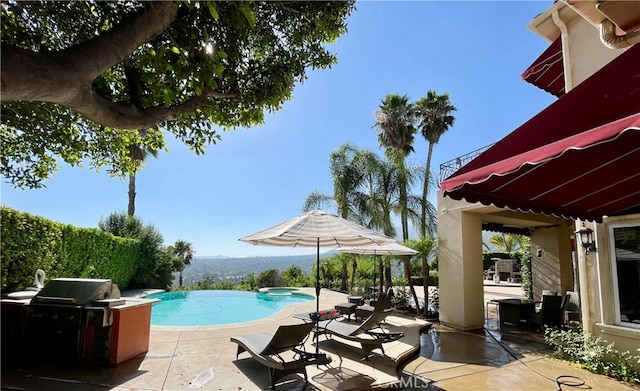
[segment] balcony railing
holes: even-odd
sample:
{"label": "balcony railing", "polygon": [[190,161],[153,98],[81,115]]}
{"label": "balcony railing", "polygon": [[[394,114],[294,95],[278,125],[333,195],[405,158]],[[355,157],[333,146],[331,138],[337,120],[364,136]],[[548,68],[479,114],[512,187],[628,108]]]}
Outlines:
{"label": "balcony railing", "polygon": [[494,145],[495,144],[491,144],[486,146],[458,157],[449,161],[445,162],[440,165],[439,182],[441,182],[447,178],[463,166],[469,162]]}

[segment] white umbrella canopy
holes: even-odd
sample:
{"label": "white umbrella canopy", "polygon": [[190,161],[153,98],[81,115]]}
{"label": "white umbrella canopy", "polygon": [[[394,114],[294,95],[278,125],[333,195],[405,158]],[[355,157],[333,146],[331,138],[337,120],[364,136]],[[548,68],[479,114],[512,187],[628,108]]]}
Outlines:
{"label": "white umbrella canopy", "polygon": [[337,247],[354,246],[377,245],[395,241],[395,240],[355,223],[330,213],[320,210],[313,210],[272,227],[240,239],[239,240],[256,245],[283,246],[288,247]]}
{"label": "white umbrella canopy", "polygon": [[[313,210],[269,228],[239,239],[239,240],[256,245],[261,245],[291,247],[317,247],[316,283],[316,312],[319,312],[320,280],[320,247],[333,247],[377,245],[395,241],[370,229],[322,210]],[[316,350],[319,348],[316,340]]]}
{"label": "white umbrella canopy", "polygon": [[322,210],[313,210],[269,228],[248,236],[244,237],[239,240],[256,245],[280,246],[289,247],[317,247],[317,255],[316,285],[317,309],[319,311],[319,295],[320,291],[319,276],[319,247],[344,247],[374,245],[379,245],[396,241],[365,227]]}

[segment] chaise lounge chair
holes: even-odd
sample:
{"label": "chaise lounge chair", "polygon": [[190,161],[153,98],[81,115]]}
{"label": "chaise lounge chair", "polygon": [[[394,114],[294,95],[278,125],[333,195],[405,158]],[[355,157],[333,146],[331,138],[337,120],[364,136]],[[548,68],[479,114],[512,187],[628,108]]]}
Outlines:
{"label": "chaise lounge chair", "polygon": [[[384,310],[382,311],[374,311],[363,323],[359,325],[343,322],[330,320],[328,321],[322,321],[318,323],[318,332],[324,334],[334,335],[344,339],[360,343],[364,354],[364,360],[368,359],[374,349],[378,348],[385,354],[383,346],[384,343],[392,342],[400,339],[404,337],[404,332],[390,332],[383,329],[380,325],[392,310]],[[381,331],[373,331],[378,328]]]}
{"label": "chaise lounge chair", "polygon": [[291,374],[303,374],[306,383],[307,379],[306,365],[325,365],[331,362],[331,358],[328,354],[320,353],[309,353],[304,350],[304,343],[314,325],[312,322],[291,325],[282,325],[273,333],[260,333],[231,337],[231,341],[238,344],[236,359],[238,359],[239,354],[246,351],[252,355],[255,360],[269,368],[271,386],[273,390],[277,381]]}
{"label": "chaise lounge chair", "polygon": [[374,311],[383,311],[387,309],[391,304],[392,293],[392,289],[391,288],[385,293],[381,293],[375,302],[375,305],[363,305],[355,307],[355,316],[356,322],[359,318],[363,320],[371,315]]}

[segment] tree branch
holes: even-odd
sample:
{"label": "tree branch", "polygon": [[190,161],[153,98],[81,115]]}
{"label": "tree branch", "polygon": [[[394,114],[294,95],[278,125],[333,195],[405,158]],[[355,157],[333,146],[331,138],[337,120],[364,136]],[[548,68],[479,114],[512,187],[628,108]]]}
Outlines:
{"label": "tree branch", "polygon": [[177,15],[178,5],[172,2],[153,2],[148,5],[143,12],[133,14],[111,29],[94,38],[59,52],[34,52],[2,43],[0,58],[2,65],[0,73],[0,101],[42,101],[61,104],[66,106],[69,101],[76,99],[75,94],[84,96],[91,87],[92,81],[106,70],[121,62],[137,48],[159,34],[170,25]]}
{"label": "tree branch", "polygon": [[70,109],[93,121],[109,127],[123,129],[143,129],[155,127],[162,122],[175,119],[182,114],[193,112],[198,108],[205,106],[213,99],[221,99],[237,97],[237,94],[227,94],[208,90],[200,96],[196,96],[182,104],[168,107],[158,106],[145,109],[141,109],[132,104],[112,102],[89,90],[66,105]]}
{"label": "tree branch", "polygon": [[91,81],[116,64],[120,63],[139,47],[164,31],[177,17],[178,4],[171,1],[161,1],[159,2],[149,2],[143,11],[134,13],[123,20],[112,28],[93,38],[66,49],[60,53],[63,60],[69,67],[83,70],[83,75]]}

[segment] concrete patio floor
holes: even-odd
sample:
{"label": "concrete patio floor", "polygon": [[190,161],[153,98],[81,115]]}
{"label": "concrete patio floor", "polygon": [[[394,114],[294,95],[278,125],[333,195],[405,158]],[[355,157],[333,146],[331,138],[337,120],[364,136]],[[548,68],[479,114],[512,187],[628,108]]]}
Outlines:
{"label": "concrete patio floor", "polygon": [[[486,390],[490,389],[513,390],[558,390],[554,378],[563,375],[577,376],[586,382],[580,389],[636,391],[640,389],[545,357],[548,349],[539,336],[516,330],[462,332],[435,325],[428,332],[419,332],[427,325],[424,321],[393,314],[388,319],[386,328],[405,331],[404,339],[384,345],[386,355],[376,354],[367,361],[362,361],[359,346],[338,338],[320,337],[319,348],[333,357],[328,366],[307,366],[309,382],[307,386],[300,376],[292,376],[284,383],[276,386],[276,390],[364,390],[375,389]],[[23,365],[2,362],[1,390],[38,390],[57,391],[114,390],[167,391],[194,390],[267,390],[270,384],[268,370],[244,352],[236,361],[236,344],[230,342],[230,337],[264,331],[273,332],[279,325],[300,322],[291,315],[315,311],[315,301],[287,307],[275,316],[260,321],[222,326],[188,327],[151,327],[150,348],[147,354],[114,367],[102,367],[94,365]],[[346,295],[324,289],[321,294],[322,309],[346,301]],[[315,350],[312,341],[307,341],[307,350]],[[496,288],[497,295],[504,286]]]}

